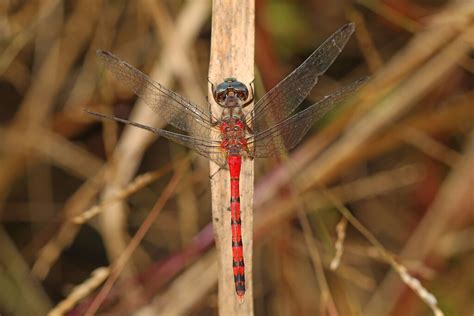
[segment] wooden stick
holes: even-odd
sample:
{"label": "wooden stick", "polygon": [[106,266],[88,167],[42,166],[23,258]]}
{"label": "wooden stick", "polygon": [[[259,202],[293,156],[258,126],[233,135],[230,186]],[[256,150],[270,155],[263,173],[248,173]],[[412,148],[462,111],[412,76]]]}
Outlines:
{"label": "wooden stick", "polygon": [[[245,299],[240,303],[236,294],[233,278],[232,265],[230,212],[228,211],[230,204],[230,182],[228,170],[222,170],[213,176],[211,182],[213,223],[218,254],[218,287],[219,315],[253,315],[252,264],[253,196],[253,161],[245,160],[242,167],[240,182],[242,223],[242,236],[244,251],[246,286]],[[209,74],[209,80],[216,85],[229,77],[234,77],[248,86],[254,78],[254,1],[225,0],[213,0],[211,47]],[[212,104],[212,112],[215,117],[220,117],[222,110],[218,105]],[[218,167],[211,162],[211,175],[215,173]],[[209,91],[209,101],[213,100],[212,91]],[[245,108],[251,110],[252,106]]]}

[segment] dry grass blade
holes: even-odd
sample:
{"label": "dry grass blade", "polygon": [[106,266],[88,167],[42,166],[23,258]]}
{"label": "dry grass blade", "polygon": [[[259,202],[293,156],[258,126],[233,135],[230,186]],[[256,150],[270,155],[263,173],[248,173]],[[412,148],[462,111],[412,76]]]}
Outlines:
{"label": "dry grass blade", "polygon": [[363,5],[372,10],[378,14],[384,17],[396,25],[399,25],[403,27],[407,30],[413,33],[420,29],[420,24],[413,20],[407,17],[401,13],[395,10],[388,5],[382,2],[371,0],[358,0],[359,3]]}
{"label": "dry grass blade", "polygon": [[167,165],[166,167],[160,170],[153,172],[149,172],[138,176],[131,182],[125,187],[121,191],[117,192],[115,196],[103,201],[98,205],[93,206],[85,211],[79,215],[75,216],[72,220],[75,224],[83,224],[94,217],[100,213],[102,209],[114,203],[122,201],[131,195],[137,192],[144,187],[160,178],[165,174],[171,170],[171,165]]}
{"label": "dry grass blade", "polygon": [[333,259],[331,260],[330,267],[331,270],[335,270],[339,267],[341,259],[343,252],[343,247],[346,234],[347,222],[347,218],[346,220],[343,216],[339,222],[336,227],[337,239],[335,245],[335,255]]}
{"label": "dry grass blade", "polygon": [[406,128],[402,133],[404,141],[411,144],[427,154],[432,157],[442,162],[451,167],[455,165],[456,161],[460,159],[461,155],[455,151],[447,147],[433,139],[424,133],[420,131],[413,128]]}
{"label": "dry grass blade", "polygon": [[82,299],[93,292],[96,288],[106,280],[110,273],[109,268],[102,267],[96,269],[91,273],[91,277],[80,284],[74,287],[70,294],[62,301],[55,306],[52,310],[48,312],[48,316],[59,316],[64,315],[70,310]]}
{"label": "dry grass blade", "polygon": [[375,73],[382,68],[383,64],[382,58],[377,50],[374,45],[373,41],[365,23],[362,14],[358,11],[352,6],[351,6],[346,9],[348,18],[349,20],[354,22],[356,25],[355,35],[359,43],[359,46],[363,54],[371,72]]}

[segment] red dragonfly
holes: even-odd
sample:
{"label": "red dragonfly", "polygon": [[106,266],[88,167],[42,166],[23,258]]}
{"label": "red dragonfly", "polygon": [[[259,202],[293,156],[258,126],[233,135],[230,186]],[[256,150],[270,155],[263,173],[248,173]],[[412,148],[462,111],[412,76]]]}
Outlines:
{"label": "red dragonfly", "polygon": [[243,110],[254,101],[253,84],[247,86],[234,78],[228,78],[216,86],[212,84],[213,100],[223,109],[219,119],[209,113],[204,112],[201,108],[180,95],[166,88],[124,61],[108,52],[100,50],[96,53],[117,79],[130,87],[153,110],[168,123],[190,135],[184,135],[119,118],[88,111],[90,114],[128,124],[147,130],[190,148],[213,161],[222,168],[229,169],[231,186],[230,210],[231,216],[233,270],[236,293],[241,301],[245,293],[244,259],[241,232],[239,181],[242,157],[249,159],[280,155],[295,147],[313,124],[335,105],[353,93],[363,84],[365,80],[359,80],[324,98],[305,109],[291,116],[293,112],[308,95],[317,82],[319,77],[327,70],[340,53],[354,31],[354,24],[350,23],[339,29],[317,49],[296,69],[255,103],[252,111]]}

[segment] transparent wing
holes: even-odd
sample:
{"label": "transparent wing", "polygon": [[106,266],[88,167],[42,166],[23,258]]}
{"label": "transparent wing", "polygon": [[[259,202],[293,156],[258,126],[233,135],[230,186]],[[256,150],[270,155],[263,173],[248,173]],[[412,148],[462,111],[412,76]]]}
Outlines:
{"label": "transparent wing", "polygon": [[293,148],[298,144],[314,123],[336,105],[358,90],[367,80],[367,78],[355,82],[328,96],[304,110],[282,121],[270,128],[264,131],[248,137],[248,144],[250,152],[252,156],[258,158],[278,155],[282,155]]}
{"label": "transparent wing", "polygon": [[203,156],[213,161],[221,167],[226,168],[226,162],[225,155],[220,146],[220,141],[209,139],[203,139],[172,132],[166,130],[155,128],[135,122],[119,118],[98,113],[92,111],[86,110],[86,112],[97,117],[108,119],[127,124],[152,132],[168,139],[192,149]]}
{"label": "transparent wing", "polygon": [[340,53],[354,31],[355,27],[353,22],[344,26],[337,31],[330,37],[319,47],[297,68],[273,88],[258,101],[256,102],[253,110],[247,114],[246,121],[249,126],[252,126],[255,133],[263,131],[286,118],[295,110],[308,95],[317,82],[319,77],[328,69]]}
{"label": "transparent wing", "polygon": [[206,137],[209,133],[211,118],[208,114],[204,113],[199,107],[178,94],[166,88],[126,62],[107,51],[98,50],[97,54],[103,62],[107,69],[113,73],[116,79],[131,89],[154,111],[166,122],[183,131],[187,132],[191,135],[199,137]]}

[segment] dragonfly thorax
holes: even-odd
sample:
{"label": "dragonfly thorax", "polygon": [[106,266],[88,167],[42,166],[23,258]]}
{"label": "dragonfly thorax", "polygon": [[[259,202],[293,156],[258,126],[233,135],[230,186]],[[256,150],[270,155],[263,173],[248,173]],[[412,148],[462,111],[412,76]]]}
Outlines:
{"label": "dragonfly thorax", "polygon": [[237,155],[241,154],[242,150],[247,151],[247,142],[245,136],[245,124],[239,119],[235,119],[233,118],[227,121],[223,121],[219,126],[221,133],[221,147],[226,151],[228,155]]}
{"label": "dragonfly thorax", "polygon": [[236,107],[241,105],[247,99],[249,95],[249,91],[247,87],[242,82],[238,81],[234,78],[226,78],[223,82],[217,85],[213,90],[213,96],[215,100],[220,106],[225,107]]}

